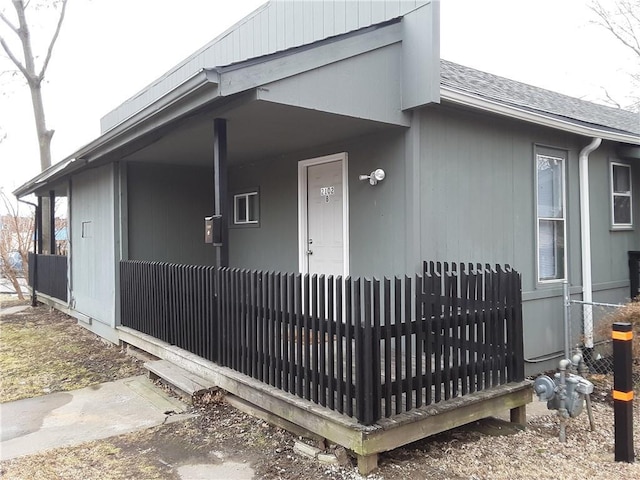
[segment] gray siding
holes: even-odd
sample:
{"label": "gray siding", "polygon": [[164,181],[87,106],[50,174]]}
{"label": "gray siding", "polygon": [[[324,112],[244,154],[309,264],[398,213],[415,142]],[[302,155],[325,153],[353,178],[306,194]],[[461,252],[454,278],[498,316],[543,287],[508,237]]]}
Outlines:
{"label": "gray siding", "polygon": [[341,34],[400,16],[430,1],[425,0],[315,0],[311,1],[272,1],[259,8],[141,91],[110,112],[101,119],[101,133],[105,132],[167,93],[202,69],[225,65],[311,43],[329,37]]}
{"label": "gray siding", "polygon": [[[260,224],[230,228],[230,265],[239,268],[298,272],[297,196],[298,161],[347,151],[350,219],[350,273],[354,276],[388,276],[414,272],[423,260],[509,264],[522,273],[524,307],[525,355],[530,373],[554,367],[564,345],[562,283],[542,284],[536,280],[535,152],[561,152],[566,158],[567,255],[569,278],[575,299],[579,299],[582,282],[580,233],[578,153],[591,139],[447,106],[430,106],[413,113],[419,119],[411,129],[392,127],[375,134],[241,163],[231,162],[229,170],[229,195],[255,189],[260,193]],[[129,258],[186,263],[213,264],[213,249],[203,243],[202,218],[211,213],[211,170],[203,168],[136,163],[129,165]],[[606,143],[590,156],[590,181],[594,299],[614,304],[628,296],[627,250],[638,249],[638,230],[612,231],[610,225],[609,161],[615,160],[614,145]],[[386,172],[386,179],[374,188],[357,177],[382,167]],[[634,222],[640,221],[638,201],[640,175],[634,169]],[[418,225],[418,247],[415,253],[407,247],[412,224]],[[417,153],[416,176],[408,166],[414,148]],[[574,330],[581,330],[581,321],[574,318]]]}
{"label": "gray siding", "polygon": [[309,71],[265,85],[258,93],[260,99],[326,112],[357,117],[393,124],[409,125],[408,117],[401,111],[401,83],[397,81],[398,72],[402,70],[402,44],[400,42]]}
{"label": "gray siding", "polygon": [[204,217],[213,214],[213,176],[212,169],[184,166],[142,163],[130,163],[128,168],[128,239],[129,259],[192,264],[214,265],[214,251],[212,246],[204,243]]}
{"label": "gray siding", "polygon": [[589,169],[590,181],[591,213],[591,236],[593,257],[592,268],[593,283],[596,288],[606,287],[611,288],[620,287],[620,282],[628,282],[627,250],[638,250],[638,227],[640,219],[637,205],[640,192],[639,175],[640,171],[635,171],[632,165],[634,203],[633,208],[635,229],[629,230],[612,230],[610,180],[610,161],[629,164],[630,162],[621,160],[616,157],[614,147],[609,143],[605,142],[601,147],[590,155]]}
{"label": "gray siding", "polygon": [[[404,203],[404,129],[391,129],[385,133],[285,155],[275,159],[267,159],[230,168],[230,193],[258,187],[260,191],[260,227],[230,228],[230,264],[234,267],[292,272],[298,272],[297,201],[297,177],[298,161],[340,152],[347,152],[350,201],[350,272],[352,276],[368,275],[380,276],[402,273],[404,265]],[[383,168],[387,174],[385,180],[375,187],[358,179],[359,174],[367,174],[377,168]]]}
{"label": "gray siding", "polygon": [[[509,264],[522,273],[525,334],[525,357],[531,361],[563,350],[562,284],[541,284],[536,281],[535,178],[534,151],[548,148],[566,151],[567,260],[570,284],[577,300],[582,287],[578,155],[590,139],[482,115],[444,108],[428,108],[422,110],[421,217],[421,257],[427,259]],[[594,300],[617,303],[628,297],[627,251],[638,247],[637,231],[611,231],[610,224],[609,162],[613,157],[613,146],[606,142],[590,158],[591,229]],[[529,363],[530,372],[557,364],[557,358],[543,367],[536,363]],[[638,176],[635,172],[634,188],[637,193]],[[636,208],[634,215],[637,226],[638,213]]]}
{"label": "gray siding", "polygon": [[71,260],[72,292],[71,307],[83,314],[111,327],[115,327],[115,310],[116,306],[115,293],[116,284],[115,275],[116,263],[115,259],[114,200],[114,165],[109,165],[100,168],[89,170],[72,178],[71,215]]}
{"label": "gray siding", "polygon": [[232,199],[234,194],[253,189],[259,189],[259,207],[260,217],[258,226],[236,227],[231,226],[229,233],[229,256],[230,266],[240,268],[294,272],[298,272],[297,255],[297,164],[289,158],[282,159],[265,159],[229,168],[229,192]]}
{"label": "gray siding", "polygon": [[534,148],[539,144],[568,152],[567,172],[568,186],[567,196],[569,244],[569,273],[571,278],[579,278],[580,265],[576,139],[550,130],[533,128],[525,125],[473,114],[444,109],[425,109],[422,116],[423,139],[422,166],[421,173],[422,257],[428,258],[510,264],[523,273],[523,291],[528,292],[538,289],[536,278],[535,197],[535,177]]}

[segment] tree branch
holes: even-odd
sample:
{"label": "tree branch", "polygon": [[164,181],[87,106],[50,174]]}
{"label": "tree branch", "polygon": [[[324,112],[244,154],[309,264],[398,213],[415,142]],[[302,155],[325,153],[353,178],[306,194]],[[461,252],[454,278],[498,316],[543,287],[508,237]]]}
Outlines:
{"label": "tree branch", "polygon": [[62,4],[61,11],[55,31],[48,48],[47,54],[39,74],[38,77],[41,81],[43,79],[49,62],[51,58],[53,49],[59,35],[64,18],[66,12],[67,0],[62,0]]}
{"label": "tree branch", "polygon": [[21,72],[25,77],[29,82],[31,77],[31,76],[25,67],[14,55],[5,41],[3,37],[0,36],[0,44],[5,52],[11,60]]}
{"label": "tree branch", "polygon": [[[631,18],[635,18],[634,5],[628,2],[621,2],[616,5],[618,9],[617,13],[624,18],[628,25],[628,28],[613,19],[615,15],[607,10],[597,1],[588,7],[597,15],[599,19],[596,23],[606,29],[612,34],[625,46],[632,50],[636,56],[640,57],[640,43],[635,33],[633,26],[631,22]],[[623,36],[620,32],[624,32]]]}
{"label": "tree branch", "polygon": [[611,96],[606,88],[602,87],[603,90],[606,97],[606,101],[614,106],[619,109],[622,109],[622,105]]}
{"label": "tree branch", "polygon": [[18,28],[19,27],[14,26],[2,12],[0,12],[0,19],[17,35],[19,35]]}

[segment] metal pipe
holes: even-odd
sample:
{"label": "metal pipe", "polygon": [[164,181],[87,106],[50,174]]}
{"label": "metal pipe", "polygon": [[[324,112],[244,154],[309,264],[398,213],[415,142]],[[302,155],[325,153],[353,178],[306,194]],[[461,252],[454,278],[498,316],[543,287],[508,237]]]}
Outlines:
{"label": "metal pipe", "polygon": [[[576,353],[574,356],[574,358],[578,357],[579,358],[577,367],[578,373],[581,377],[586,378],[586,374],[589,373],[589,369],[584,360],[584,357],[577,347],[576,349]],[[590,431],[595,431],[595,423],[593,415],[590,393],[585,394],[585,398],[588,416],[590,427]]]}
{"label": "metal pipe", "polygon": [[56,255],[57,251],[56,250],[55,227],[55,191],[51,190],[53,191],[49,191],[49,244],[48,248],[51,255]]}
{"label": "metal pipe", "polygon": [[[589,155],[600,146],[602,139],[595,136],[589,145],[585,146],[579,153],[580,203],[581,239],[582,275],[582,285],[583,301],[588,303],[592,302],[592,283],[591,260],[590,221],[589,175],[589,169],[588,165]],[[586,348],[593,348],[593,330],[592,305],[583,305],[583,312],[584,340]]]}
{"label": "metal pipe", "polygon": [[36,237],[38,225],[39,207],[38,205],[21,199],[16,197],[19,202],[24,203],[31,206],[35,208],[34,215],[34,236],[33,240],[34,244],[33,274],[33,278],[28,278],[31,283],[31,306],[36,308],[37,304],[37,298],[36,289],[37,285],[36,281],[37,273],[37,244]]}
{"label": "metal pipe", "polygon": [[563,314],[564,325],[565,345],[565,358],[571,358],[571,324],[571,315],[570,308],[571,304],[570,299],[570,290],[569,283],[566,279],[563,283],[564,316]]}
{"label": "metal pipe", "polygon": [[560,384],[558,388],[559,400],[559,405],[558,414],[560,418],[560,427],[559,440],[562,444],[566,442],[566,421],[569,416],[566,407],[566,377],[567,369],[571,363],[569,359],[564,359],[559,362],[560,378]]}

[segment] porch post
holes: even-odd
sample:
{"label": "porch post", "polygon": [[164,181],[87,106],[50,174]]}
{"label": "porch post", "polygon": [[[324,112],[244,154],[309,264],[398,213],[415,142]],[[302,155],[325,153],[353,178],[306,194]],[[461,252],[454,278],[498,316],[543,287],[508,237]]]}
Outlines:
{"label": "porch post", "polygon": [[49,241],[50,239],[49,248],[49,253],[52,255],[56,255],[56,249],[55,226],[55,191],[51,190],[53,191],[49,191],[49,212],[50,216],[49,229]]}
{"label": "porch post", "polygon": [[38,203],[35,207],[34,232],[33,256],[31,260],[33,264],[29,266],[30,276],[29,280],[32,288],[31,295],[31,307],[37,307],[37,285],[38,267],[37,262],[38,258],[37,256],[41,251],[41,233],[40,233],[42,226],[42,209],[40,197],[38,197]]}
{"label": "porch post", "polygon": [[227,128],[226,119],[220,118],[214,119],[214,215],[220,218],[220,243],[214,244],[216,248],[216,266],[223,267],[229,266],[228,222],[229,214],[227,195],[228,189],[227,146]]}
{"label": "porch post", "polygon": [[43,219],[43,197],[38,195],[38,205],[36,211],[36,254],[43,254]]}

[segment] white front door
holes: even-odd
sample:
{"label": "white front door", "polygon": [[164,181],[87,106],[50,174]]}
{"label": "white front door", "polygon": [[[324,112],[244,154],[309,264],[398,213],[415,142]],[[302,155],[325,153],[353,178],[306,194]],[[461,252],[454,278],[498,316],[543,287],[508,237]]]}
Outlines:
{"label": "white front door", "polygon": [[299,167],[300,181],[299,201],[300,209],[300,269],[302,273],[312,273],[348,276],[348,235],[346,181],[346,153],[301,162]]}

